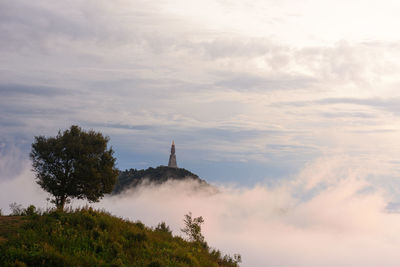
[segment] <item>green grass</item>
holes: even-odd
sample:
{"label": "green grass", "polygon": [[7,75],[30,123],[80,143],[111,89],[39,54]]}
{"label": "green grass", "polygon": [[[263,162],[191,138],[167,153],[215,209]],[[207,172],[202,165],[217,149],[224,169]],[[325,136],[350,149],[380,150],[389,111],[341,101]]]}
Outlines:
{"label": "green grass", "polygon": [[180,237],[172,236],[170,232],[164,228],[151,229],[139,222],[132,222],[115,217],[103,211],[97,211],[90,208],[86,208],[67,212],[52,211],[40,215],[36,214],[28,216],[0,216],[0,266],[150,266],[154,267],[161,266],[238,266],[237,262],[229,256],[221,256],[220,252],[209,248],[206,243],[200,244],[186,241]]}
{"label": "green grass", "polygon": [[23,223],[26,222],[27,217],[19,216],[0,216],[0,243],[7,241],[8,237],[16,233]]}

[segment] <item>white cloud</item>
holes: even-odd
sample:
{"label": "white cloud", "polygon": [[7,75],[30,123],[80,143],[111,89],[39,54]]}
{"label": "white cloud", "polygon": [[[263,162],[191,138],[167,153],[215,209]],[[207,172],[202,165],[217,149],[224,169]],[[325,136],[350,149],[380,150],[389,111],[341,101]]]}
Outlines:
{"label": "white cloud", "polygon": [[[393,207],[388,213],[387,208],[390,203],[397,203],[398,199],[378,183],[369,179],[371,175],[385,175],[384,166],[373,165],[348,156],[343,156],[322,158],[310,163],[299,174],[285,180],[278,180],[269,186],[262,184],[249,187],[240,187],[224,184],[215,185],[218,190],[200,190],[191,182],[180,182],[172,181],[160,186],[148,186],[129,191],[119,196],[108,196],[93,206],[105,209],[115,215],[134,220],[142,220],[146,225],[155,226],[162,221],[170,225],[175,234],[180,234],[179,229],[183,227],[183,215],[190,211],[196,216],[203,216],[205,220],[203,231],[209,245],[230,254],[239,253],[243,255],[243,266],[349,266],[395,266],[399,265],[397,249],[400,244],[400,214]],[[0,181],[0,209],[5,213],[9,212],[8,205],[13,202],[21,203],[25,207],[30,204],[45,208],[47,195],[34,181],[34,175],[30,170],[30,161],[22,160],[20,166],[20,172],[15,173],[12,179]],[[86,204],[76,200],[71,203],[75,206]]]}
{"label": "white cloud", "polygon": [[118,197],[106,197],[97,207],[103,207],[120,216],[134,220],[138,219],[149,225],[155,226],[161,221],[166,221],[178,235],[182,224],[183,215],[192,210],[194,216],[201,216],[205,218],[204,233],[209,244],[232,254],[238,252],[242,254],[244,261],[242,266],[395,266],[399,265],[397,248],[400,243],[400,213],[386,213],[387,198],[384,191],[367,183],[365,173],[349,168],[345,159],[324,159],[310,165],[306,171],[299,175],[297,179],[271,187],[260,185],[249,188],[241,188],[219,185],[219,193],[192,191],[193,185],[189,182],[171,182],[158,187],[144,187],[137,191],[128,192]]}
{"label": "white cloud", "polygon": [[3,214],[9,214],[10,210],[9,205],[15,202],[19,204],[23,205],[24,208],[32,204],[43,209],[50,207],[50,203],[47,203],[46,199],[49,195],[41,189],[40,186],[35,183],[34,174],[31,170],[30,162],[26,160],[20,160],[19,163],[19,171],[11,174],[9,179],[1,179],[4,177],[0,177],[0,208]]}

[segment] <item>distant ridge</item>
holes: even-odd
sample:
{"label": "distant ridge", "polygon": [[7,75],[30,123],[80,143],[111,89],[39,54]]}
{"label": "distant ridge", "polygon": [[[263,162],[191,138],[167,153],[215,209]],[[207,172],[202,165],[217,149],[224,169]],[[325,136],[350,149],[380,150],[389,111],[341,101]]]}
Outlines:
{"label": "distant ridge", "polygon": [[183,168],[171,167],[164,166],[160,166],[155,168],[151,167],[147,169],[138,170],[136,169],[132,169],[121,171],[114,189],[113,194],[117,194],[129,188],[136,187],[142,183],[146,181],[152,184],[161,184],[166,182],[169,180],[195,180],[202,184],[209,186],[207,182],[199,178],[199,176]]}

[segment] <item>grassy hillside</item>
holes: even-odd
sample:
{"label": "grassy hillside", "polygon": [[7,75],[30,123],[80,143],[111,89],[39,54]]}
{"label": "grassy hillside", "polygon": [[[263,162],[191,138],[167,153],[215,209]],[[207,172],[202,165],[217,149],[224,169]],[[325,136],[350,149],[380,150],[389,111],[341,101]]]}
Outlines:
{"label": "grassy hillside", "polygon": [[0,266],[154,266],[239,266],[235,260],[227,256],[222,257],[219,251],[209,249],[206,243],[189,242],[179,237],[173,237],[167,226],[163,223],[154,229],[149,228],[139,222],[132,222],[112,216],[106,212],[86,208],[68,212],[51,211],[40,215],[33,213],[23,216],[0,216]]}

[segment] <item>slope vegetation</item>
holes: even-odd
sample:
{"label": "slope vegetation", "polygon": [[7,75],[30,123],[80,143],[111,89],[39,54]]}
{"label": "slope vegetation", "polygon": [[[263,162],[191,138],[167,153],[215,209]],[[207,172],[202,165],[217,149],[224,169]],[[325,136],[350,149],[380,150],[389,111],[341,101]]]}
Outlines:
{"label": "slope vegetation", "polygon": [[201,243],[189,242],[179,237],[173,236],[168,227],[163,223],[154,229],[147,227],[140,222],[132,222],[113,216],[103,211],[97,211],[90,208],[85,208],[67,212],[52,211],[41,214],[35,213],[23,216],[0,216],[0,266],[154,266],[238,266],[237,261],[228,256],[222,256],[219,251],[210,249],[205,242]]}

